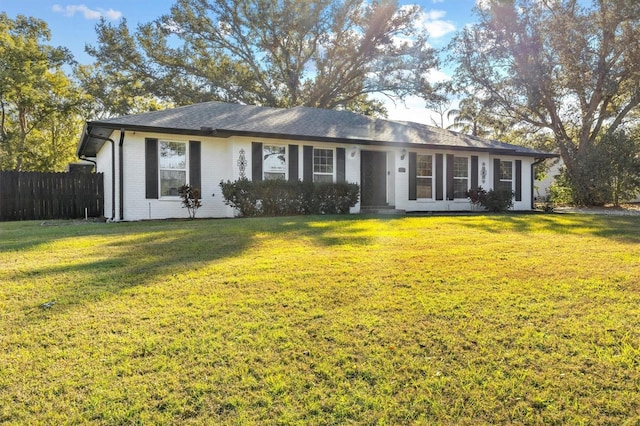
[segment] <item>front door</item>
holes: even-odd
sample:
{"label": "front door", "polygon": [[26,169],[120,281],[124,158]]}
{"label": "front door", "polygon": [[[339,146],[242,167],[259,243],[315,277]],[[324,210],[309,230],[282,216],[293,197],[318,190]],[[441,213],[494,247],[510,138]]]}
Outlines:
{"label": "front door", "polygon": [[387,153],[375,151],[361,151],[361,205],[366,207],[369,206],[387,206]]}

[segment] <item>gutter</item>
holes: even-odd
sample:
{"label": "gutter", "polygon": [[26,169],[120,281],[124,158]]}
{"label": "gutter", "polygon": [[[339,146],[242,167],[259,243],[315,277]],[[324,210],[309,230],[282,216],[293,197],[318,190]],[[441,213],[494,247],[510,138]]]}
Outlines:
{"label": "gutter", "polygon": [[77,156],[80,160],[89,162],[93,163],[94,167],[94,172],[97,171],[97,161],[89,159],[89,158],[84,155]]}

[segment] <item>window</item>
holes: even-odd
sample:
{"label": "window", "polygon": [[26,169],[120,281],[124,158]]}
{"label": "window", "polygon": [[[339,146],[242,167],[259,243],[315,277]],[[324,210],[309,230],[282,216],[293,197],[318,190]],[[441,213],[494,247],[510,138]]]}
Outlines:
{"label": "window", "polygon": [[454,195],[454,199],[459,198],[466,198],[466,193],[468,190],[469,168],[468,163],[468,157],[454,157],[453,162],[453,170],[454,186],[453,191]]}
{"label": "window", "polygon": [[433,159],[432,155],[426,155],[418,154],[416,158],[416,195],[418,199],[429,199],[433,198]]}
{"label": "window", "polygon": [[333,173],[334,169],[333,154],[333,150],[329,149],[313,149],[313,182],[333,182]]}
{"label": "window", "polygon": [[183,142],[177,142],[159,141],[159,165],[160,187],[160,196],[179,196],[178,189],[187,183],[187,144]]}
{"label": "window", "polygon": [[510,161],[500,161],[499,174],[499,181],[497,190],[502,191],[511,192],[513,187],[513,163]]}
{"label": "window", "polygon": [[263,145],[263,177],[265,180],[282,179],[282,180],[286,179],[287,164],[286,163],[286,146],[268,145]]}

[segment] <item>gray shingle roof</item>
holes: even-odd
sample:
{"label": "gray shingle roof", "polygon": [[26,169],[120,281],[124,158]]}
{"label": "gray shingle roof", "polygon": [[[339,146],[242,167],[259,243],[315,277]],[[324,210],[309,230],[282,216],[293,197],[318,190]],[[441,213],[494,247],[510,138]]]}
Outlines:
{"label": "gray shingle roof", "polygon": [[108,134],[115,128],[196,135],[210,135],[229,136],[234,134],[261,137],[276,137],[315,141],[351,141],[355,143],[410,146],[417,145],[476,151],[494,151],[534,157],[546,157],[554,155],[523,147],[470,136],[422,124],[372,118],[351,112],[301,107],[286,109],[243,105],[218,102],[207,102],[177,108],[88,122],[78,149],[78,155],[94,156]]}

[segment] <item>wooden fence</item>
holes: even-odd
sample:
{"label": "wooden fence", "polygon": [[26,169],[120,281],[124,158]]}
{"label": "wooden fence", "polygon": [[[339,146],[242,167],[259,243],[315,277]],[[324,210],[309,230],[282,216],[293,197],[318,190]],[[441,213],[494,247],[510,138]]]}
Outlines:
{"label": "wooden fence", "polygon": [[54,173],[20,172],[0,172],[0,221],[59,219],[85,218],[85,214],[89,217],[98,217],[103,215],[104,199],[102,173]]}

